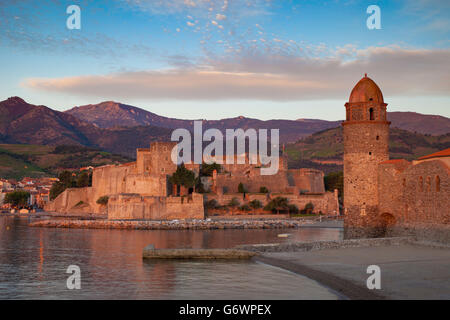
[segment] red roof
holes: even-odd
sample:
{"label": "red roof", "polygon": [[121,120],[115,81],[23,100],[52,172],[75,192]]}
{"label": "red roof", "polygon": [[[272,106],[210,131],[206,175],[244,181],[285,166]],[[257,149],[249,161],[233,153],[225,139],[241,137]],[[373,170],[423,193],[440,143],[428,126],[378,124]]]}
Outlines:
{"label": "red roof", "polygon": [[405,162],[409,162],[407,160],[403,159],[390,159],[392,160],[387,160],[380,163],[383,164],[396,164]]}
{"label": "red roof", "polygon": [[422,160],[434,158],[441,157],[450,157],[450,148],[443,150],[432,154],[421,157],[417,160]]}

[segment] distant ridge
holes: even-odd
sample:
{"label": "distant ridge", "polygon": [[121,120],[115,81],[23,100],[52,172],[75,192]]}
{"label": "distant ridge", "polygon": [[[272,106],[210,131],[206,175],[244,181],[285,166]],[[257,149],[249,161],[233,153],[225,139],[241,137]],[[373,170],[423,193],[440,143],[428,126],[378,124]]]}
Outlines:
{"label": "distant ridge", "polygon": [[[187,120],[177,119],[160,116],[151,112],[132,106],[110,101],[92,105],[86,105],[73,108],[64,112],[101,128],[110,128],[118,126],[124,126],[128,127],[152,125],[169,129],[182,128],[192,130],[193,126],[194,120]],[[211,128],[216,128],[224,132],[225,129],[240,128],[269,129],[280,128],[280,140],[283,142],[290,142],[318,131],[335,127],[339,125],[341,121],[330,121],[311,119],[305,119],[301,121],[289,120],[270,120],[266,121],[238,116],[238,117],[216,120],[202,120],[204,129]]]}
{"label": "distant ridge", "polygon": [[[73,108],[65,112],[56,111],[44,106],[31,105],[19,97],[13,97],[0,102],[0,143],[13,144],[26,144],[55,146],[60,145],[81,145],[131,157],[135,157],[135,148],[148,147],[152,141],[161,140],[169,140],[174,128],[185,128],[192,131],[194,120],[174,119],[160,116],[142,109],[114,102],[110,102]],[[340,126],[341,121],[329,121],[314,119],[284,120],[272,120],[264,121],[240,116],[233,118],[218,120],[203,120],[203,129],[216,128],[220,130],[241,128],[245,130],[249,128],[260,129],[280,129],[280,143],[286,143],[295,142],[312,134]],[[418,133],[438,135],[450,132],[450,119],[441,116],[425,115],[409,112],[395,112],[389,114],[389,119],[393,122],[392,127],[397,127]]]}
{"label": "distant ridge", "polygon": [[[89,122],[101,128],[109,128],[117,126],[124,126],[128,127],[152,125],[171,129],[178,128],[183,128],[192,129],[194,120],[187,120],[164,117],[140,108],[116,102],[109,101],[96,104],[87,105],[73,108],[65,112],[78,118],[84,121]],[[216,120],[203,120],[203,124],[205,128],[216,128],[221,130],[229,128],[252,128],[259,129],[264,128],[268,129],[273,128],[278,128],[282,129],[280,134],[282,142],[290,142],[295,141],[299,138],[320,131],[336,127],[340,125],[341,121],[329,121],[317,119],[275,120],[264,121],[256,119],[240,116],[238,117]],[[434,115],[429,115],[412,112],[388,112],[388,119],[392,122],[391,126],[402,129],[423,134],[440,135],[450,132],[450,119],[442,116]]]}

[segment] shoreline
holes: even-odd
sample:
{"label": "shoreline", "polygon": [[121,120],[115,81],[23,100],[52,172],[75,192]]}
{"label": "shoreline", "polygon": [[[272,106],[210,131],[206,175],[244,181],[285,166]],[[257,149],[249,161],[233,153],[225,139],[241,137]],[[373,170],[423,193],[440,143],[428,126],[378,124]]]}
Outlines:
{"label": "shoreline", "polygon": [[316,282],[320,285],[335,293],[343,300],[384,300],[389,298],[371,291],[364,287],[356,284],[351,281],[339,277],[327,272],[320,271],[304,265],[276,258],[261,255],[252,258],[253,261],[281,269],[307,278]]}
{"label": "shoreline", "polygon": [[214,220],[210,219],[202,220],[177,220],[159,221],[127,220],[91,220],[69,219],[46,219],[32,222],[28,225],[32,227],[59,228],[90,229],[109,229],[132,230],[210,230],[233,229],[286,229],[290,228],[294,229],[316,225],[315,220],[285,219],[266,219],[258,220],[254,219],[230,220]]}
{"label": "shoreline", "polygon": [[[376,238],[333,241],[321,241],[299,242],[288,244],[262,244],[237,246],[236,249],[246,250],[258,252],[258,256],[252,258],[253,261],[282,269],[308,278],[336,293],[345,299],[356,300],[413,299],[449,299],[449,285],[444,281],[448,276],[448,268],[450,264],[449,245],[424,241],[418,241],[413,237],[397,237],[395,238]],[[375,264],[381,267],[381,290],[369,290],[366,285],[368,275],[366,271],[367,266]],[[412,287],[408,285],[412,280],[416,281]]]}

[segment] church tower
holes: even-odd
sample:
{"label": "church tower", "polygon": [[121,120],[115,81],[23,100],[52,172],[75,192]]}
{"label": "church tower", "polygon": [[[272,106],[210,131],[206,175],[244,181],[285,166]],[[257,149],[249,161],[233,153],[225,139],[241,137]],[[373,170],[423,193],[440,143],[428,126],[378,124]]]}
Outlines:
{"label": "church tower", "polygon": [[389,123],[387,119],[386,107],[381,90],[373,80],[366,75],[356,84],[351,93],[349,100],[345,105],[346,109],[346,119],[343,123],[344,153],[344,234],[346,238],[375,237],[379,231],[378,192],[378,164],[389,159],[388,145],[389,141]]}

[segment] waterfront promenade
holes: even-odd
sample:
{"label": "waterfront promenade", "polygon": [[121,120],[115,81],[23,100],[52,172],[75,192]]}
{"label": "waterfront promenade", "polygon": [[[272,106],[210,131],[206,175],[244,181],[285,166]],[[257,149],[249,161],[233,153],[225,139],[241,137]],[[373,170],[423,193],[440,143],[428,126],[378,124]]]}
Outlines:
{"label": "waterfront promenade", "polygon": [[[285,269],[311,278],[351,299],[450,299],[450,247],[401,241],[397,244],[372,246],[350,247],[304,251],[278,252],[266,252],[255,260]],[[367,290],[366,282],[369,275],[366,268],[371,265],[378,265],[381,270],[381,290]]]}

